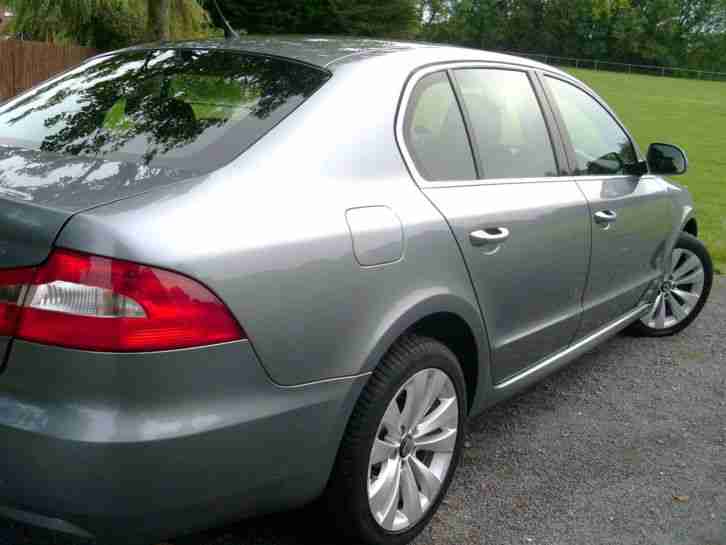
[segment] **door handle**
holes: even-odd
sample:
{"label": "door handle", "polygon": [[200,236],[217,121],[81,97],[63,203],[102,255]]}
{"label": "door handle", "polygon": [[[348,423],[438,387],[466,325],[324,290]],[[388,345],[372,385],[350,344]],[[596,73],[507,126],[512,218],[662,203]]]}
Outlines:
{"label": "door handle", "polygon": [[603,210],[594,214],[594,219],[597,224],[604,226],[609,226],[617,221],[617,213],[612,210]]}
{"label": "door handle", "polygon": [[510,236],[510,232],[507,228],[501,227],[494,228],[490,228],[474,231],[470,233],[470,241],[473,246],[483,246],[489,244],[500,244],[506,241]]}

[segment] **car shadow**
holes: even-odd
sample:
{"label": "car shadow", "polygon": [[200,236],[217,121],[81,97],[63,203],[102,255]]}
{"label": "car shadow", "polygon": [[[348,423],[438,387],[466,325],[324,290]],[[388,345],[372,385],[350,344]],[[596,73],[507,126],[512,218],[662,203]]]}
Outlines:
{"label": "car shadow", "polygon": [[169,545],[306,545],[339,545],[345,540],[341,537],[334,535],[329,528],[330,524],[324,522],[325,514],[320,505],[316,504],[296,510],[249,519],[221,527],[168,541]]}

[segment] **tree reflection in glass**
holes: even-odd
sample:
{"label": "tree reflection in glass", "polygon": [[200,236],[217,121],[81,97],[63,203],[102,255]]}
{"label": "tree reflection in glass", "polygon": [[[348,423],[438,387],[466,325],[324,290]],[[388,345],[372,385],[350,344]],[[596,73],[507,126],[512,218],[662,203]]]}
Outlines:
{"label": "tree reflection in glass", "polygon": [[327,73],[305,65],[268,57],[227,51],[195,49],[159,49],[130,51],[97,59],[63,76],[0,107],[0,144],[29,148],[55,154],[112,158],[193,170],[211,170],[229,161],[248,147],[321,86],[328,77]]}

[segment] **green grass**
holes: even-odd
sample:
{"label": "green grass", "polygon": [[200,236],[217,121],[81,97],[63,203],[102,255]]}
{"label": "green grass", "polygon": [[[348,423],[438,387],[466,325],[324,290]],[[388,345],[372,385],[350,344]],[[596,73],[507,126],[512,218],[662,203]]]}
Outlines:
{"label": "green grass", "polygon": [[726,83],[568,69],[568,71],[591,86],[613,107],[632,133],[644,153],[651,142],[662,142],[680,145],[689,155],[689,173],[675,180],[689,188],[695,199],[700,238],[704,240],[720,270],[726,273]]}

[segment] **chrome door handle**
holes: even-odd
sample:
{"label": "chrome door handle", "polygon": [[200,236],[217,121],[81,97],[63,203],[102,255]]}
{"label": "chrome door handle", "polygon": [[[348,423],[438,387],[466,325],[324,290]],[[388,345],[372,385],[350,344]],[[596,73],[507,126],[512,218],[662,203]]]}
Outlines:
{"label": "chrome door handle", "polygon": [[475,231],[470,233],[470,241],[473,246],[483,246],[489,244],[500,244],[506,241],[510,236],[510,232],[507,228],[501,227],[489,228]]}
{"label": "chrome door handle", "polygon": [[617,213],[612,210],[604,210],[598,212],[594,214],[594,218],[596,223],[606,226],[615,223],[617,220]]}

